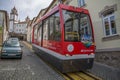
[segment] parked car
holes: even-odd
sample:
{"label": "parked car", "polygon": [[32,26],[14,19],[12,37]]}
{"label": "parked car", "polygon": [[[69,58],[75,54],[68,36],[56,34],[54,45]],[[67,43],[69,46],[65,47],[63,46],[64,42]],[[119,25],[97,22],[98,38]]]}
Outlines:
{"label": "parked car", "polygon": [[8,39],[8,40],[12,41],[10,40],[15,41],[19,41],[19,39],[15,37],[12,37]]}
{"label": "parked car", "polygon": [[18,58],[22,59],[22,52],[23,54],[19,40],[15,39],[8,39],[7,42],[6,40],[2,46],[1,53],[1,58]]}

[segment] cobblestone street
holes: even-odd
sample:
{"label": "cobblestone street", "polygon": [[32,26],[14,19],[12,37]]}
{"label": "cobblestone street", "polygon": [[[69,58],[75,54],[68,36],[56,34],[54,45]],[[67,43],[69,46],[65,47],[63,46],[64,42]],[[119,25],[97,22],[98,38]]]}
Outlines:
{"label": "cobblestone street", "polygon": [[31,50],[23,44],[21,45],[25,46],[23,48],[23,57],[20,61],[20,59],[0,59],[0,80],[64,80],[64,78],[62,77],[56,72],[43,62],[39,57],[34,54],[32,50]]}

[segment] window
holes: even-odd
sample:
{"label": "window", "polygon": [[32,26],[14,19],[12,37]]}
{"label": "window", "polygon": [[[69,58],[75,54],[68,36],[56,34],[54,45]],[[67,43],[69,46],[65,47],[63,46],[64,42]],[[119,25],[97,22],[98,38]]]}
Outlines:
{"label": "window", "polygon": [[43,30],[43,38],[44,40],[48,40],[48,19],[46,19],[45,21],[44,19]]}
{"label": "window", "polygon": [[54,14],[55,27],[54,30],[55,28],[54,32],[55,36],[54,34],[54,40],[59,41],[60,41],[61,37],[61,33],[60,22],[60,17],[59,13],[58,13]]}
{"label": "window", "polygon": [[80,7],[85,6],[85,0],[78,0],[78,4]]}
{"label": "window", "polygon": [[92,41],[93,40],[92,37],[92,31],[90,21],[90,19],[88,15],[83,13],[71,12],[72,11],[63,10],[64,21],[65,31],[65,41],[86,41],[84,40],[88,41]]}
{"label": "window", "polygon": [[54,14],[50,17],[49,33],[49,40],[51,40],[60,41],[61,37],[61,33],[60,22],[60,14],[58,12]]}
{"label": "window", "polygon": [[34,31],[34,39],[37,40],[37,33],[38,29],[36,28],[39,26],[35,26]]}
{"label": "window", "polygon": [[54,24],[54,20],[53,16],[50,17],[50,21],[49,30],[50,28],[49,35],[49,40],[53,40],[54,39],[53,34]]}
{"label": "window", "polygon": [[115,18],[114,14],[108,14],[110,15],[103,16],[103,18],[104,30],[105,36],[109,36],[113,35],[117,33],[116,30]]}
{"label": "window", "polygon": [[42,23],[40,23],[39,25],[38,32],[38,36],[37,34],[38,38],[38,41],[41,41],[42,37],[41,35],[42,33]]}

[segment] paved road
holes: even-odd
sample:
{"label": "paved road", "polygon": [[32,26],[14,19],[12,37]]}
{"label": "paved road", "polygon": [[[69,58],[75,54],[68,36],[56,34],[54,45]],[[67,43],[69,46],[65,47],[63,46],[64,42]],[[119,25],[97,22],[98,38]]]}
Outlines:
{"label": "paved road", "polygon": [[62,76],[61,76],[46,64],[37,56],[34,54],[32,50],[31,50],[23,44],[21,45],[25,46],[23,48],[23,57],[20,61],[20,59],[0,59],[0,80],[64,80]]}

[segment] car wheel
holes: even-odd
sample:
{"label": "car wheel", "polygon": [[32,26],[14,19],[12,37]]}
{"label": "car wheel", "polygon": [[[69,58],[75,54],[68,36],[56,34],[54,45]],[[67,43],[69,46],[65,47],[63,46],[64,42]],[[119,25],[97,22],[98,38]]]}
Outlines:
{"label": "car wheel", "polygon": [[22,59],[22,53],[20,57],[19,59]]}

